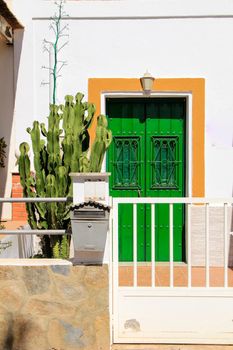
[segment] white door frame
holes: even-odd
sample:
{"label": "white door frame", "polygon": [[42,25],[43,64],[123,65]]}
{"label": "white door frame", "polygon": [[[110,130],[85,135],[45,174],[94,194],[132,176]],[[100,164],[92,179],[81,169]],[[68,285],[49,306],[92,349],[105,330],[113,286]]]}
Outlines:
{"label": "white door frame", "polygon": [[[101,92],[101,114],[106,114],[106,99],[109,98],[131,98],[129,97],[135,98],[165,97],[169,98],[180,97],[186,98],[186,146],[186,158],[185,181],[185,196],[191,198],[192,196],[192,93],[188,92],[151,92],[150,96],[148,97],[142,92]],[[103,164],[103,171],[107,170],[106,169],[106,158]]]}

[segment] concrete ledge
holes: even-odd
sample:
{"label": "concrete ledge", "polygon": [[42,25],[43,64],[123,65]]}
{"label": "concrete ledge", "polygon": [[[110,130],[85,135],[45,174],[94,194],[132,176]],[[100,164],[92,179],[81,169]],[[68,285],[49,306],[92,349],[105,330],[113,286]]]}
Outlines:
{"label": "concrete ledge", "polygon": [[188,344],[114,344],[116,345],[112,345],[111,350],[231,350],[233,349],[233,345],[216,345]]}
{"label": "concrete ledge", "polygon": [[70,261],[61,259],[9,259],[5,258],[7,259],[0,259],[0,266],[48,266],[59,265],[72,266],[72,264]]}

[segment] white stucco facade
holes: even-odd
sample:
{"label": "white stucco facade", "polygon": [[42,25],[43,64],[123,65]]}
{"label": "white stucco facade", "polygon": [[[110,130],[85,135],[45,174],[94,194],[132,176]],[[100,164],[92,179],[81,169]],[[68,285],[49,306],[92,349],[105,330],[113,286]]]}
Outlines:
{"label": "white stucco facade", "polygon": [[[62,103],[65,94],[74,94],[79,91],[84,92],[87,99],[89,78],[138,78],[148,69],[155,78],[205,78],[205,197],[232,197],[233,156],[232,145],[233,115],[233,45],[231,45],[231,34],[233,30],[233,1],[190,0],[118,1],[66,1],[65,9],[69,17],[63,21],[69,24],[69,43],[61,52],[60,58],[66,60],[67,64],[62,70],[58,85],[58,103]],[[54,2],[46,0],[13,0],[12,9],[26,29],[15,31],[14,55],[15,59],[15,99],[13,132],[15,139],[11,146],[12,155],[21,141],[30,141],[26,129],[35,119],[46,122],[49,100],[49,86],[40,84],[48,79],[48,71],[40,67],[49,65],[49,55],[43,51],[43,38],[50,39],[52,34],[49,28],[50,18],[55,12]],[[11,173],[14,169],[13,161],[8,169]]]}

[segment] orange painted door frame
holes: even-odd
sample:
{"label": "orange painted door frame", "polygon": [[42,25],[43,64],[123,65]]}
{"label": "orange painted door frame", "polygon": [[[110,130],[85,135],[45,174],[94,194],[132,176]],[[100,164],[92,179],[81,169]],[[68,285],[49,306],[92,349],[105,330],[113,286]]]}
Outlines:
{"label": "orange painted door frame", "polygon": [[[164,79],[155,79],[153,88],[153,92],[170,93],[187,93],[192,94],[192,197],[205,197],[205,116],[205,80],[202,78],[166,78]],[[88,100],[96,105],[96,117],[100,114],[101,108],[101,93],[129,93],[142,92],[142,90],[139,79],[131,78],[133,79],[119,78],[90,78],[88,82]],[[95,118],[90,130],[91,139],[93,140],[95,128],[96,128],[96,118]]]}

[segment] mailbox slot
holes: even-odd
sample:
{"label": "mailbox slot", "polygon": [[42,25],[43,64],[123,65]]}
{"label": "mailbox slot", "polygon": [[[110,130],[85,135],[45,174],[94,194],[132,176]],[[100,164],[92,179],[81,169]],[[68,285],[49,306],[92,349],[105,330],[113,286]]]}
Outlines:
{"label": "mailbox slot", "polygon": [[84,220],[88,218],[88,219],[93,218],[91,219],[106,218],[105,211],[100,209],[98,210],[79,209],[75,209],[74,212],[74,216],[75,218],[84,219]]}

